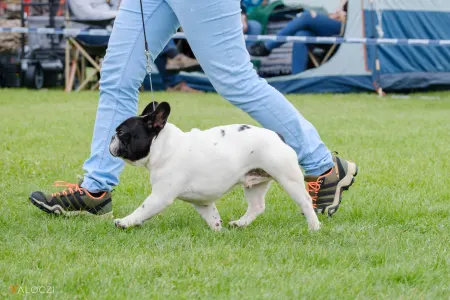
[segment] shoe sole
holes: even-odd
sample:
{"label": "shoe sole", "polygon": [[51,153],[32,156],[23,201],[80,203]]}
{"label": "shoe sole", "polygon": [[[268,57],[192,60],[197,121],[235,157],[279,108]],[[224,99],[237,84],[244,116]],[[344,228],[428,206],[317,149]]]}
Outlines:
{"label": "shoe sole", "polygon": [[99,215],[90,213],[91,212],[79,210],[80,211],[67,211],[62,208],[62,206],[58,205],[50,206],[32,197],[29,197],[30,200],[32,204],[36,206],[36,207],[49,214],[62,215],[68,217],[84,215],[85,216],[94,216],[98,218],[113,218],[113,213],[112,211],[104,214]]}
{"label": "shoe sole", "polygon": [[348,162],[348,171],[346,175],[343,179],[338,182],[334,199],[333,203],[329,206],[328,206],[321,212],[323,213],[327,213],[330,218],[338,209],[340,205],[342,198],[342,194],[344,190],[348,190],[353,184],[358,173],[358,168],[356,164],[352,162]]}

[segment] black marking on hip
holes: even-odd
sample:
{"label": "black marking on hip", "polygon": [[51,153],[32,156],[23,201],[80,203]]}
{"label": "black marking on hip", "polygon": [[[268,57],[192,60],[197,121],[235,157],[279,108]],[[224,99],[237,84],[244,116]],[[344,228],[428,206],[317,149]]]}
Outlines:
{"label": "black marking on hip", "polygon": [[251,129],[251,127],[247,125],[242,125],[238,128],[238,132],[240,132],[246,129]]}
{"label": "black marking on hip", "polygon": [[223,138],[225,135],[225,130],[223,129],[221,129],[221,134]]}

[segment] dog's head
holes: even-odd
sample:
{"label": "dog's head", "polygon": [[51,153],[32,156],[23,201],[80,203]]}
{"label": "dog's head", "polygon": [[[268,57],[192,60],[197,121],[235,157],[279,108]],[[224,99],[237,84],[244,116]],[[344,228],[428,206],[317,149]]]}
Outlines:
{"label": "dog's head", "polygon": [[132,117],[125,121],[116,128],[116,133],[112,138],[109,148],[110,153],[115,157],[120,157],[131,162],[136,162],[148,156],[150,152],[151,144],[166,124],[170,111],[170,106],[166,101],[159,104],[157,102],[149,103],[140,116]]}

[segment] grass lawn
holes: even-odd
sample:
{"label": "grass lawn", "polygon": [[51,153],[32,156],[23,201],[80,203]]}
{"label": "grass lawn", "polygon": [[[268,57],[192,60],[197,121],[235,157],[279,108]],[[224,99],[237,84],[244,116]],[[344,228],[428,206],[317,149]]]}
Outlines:
{"label": "grass lawn", "polygon": [[[288,95],[289,99],[317,128],[329,148],[358,163],[360,168],[356,183],[345,195],[340,209],[331,219],[321,215],[322,231],[309,234],[304,218],[295,204],[277,185],[272,185],[266,199],[266,212],[246,229],[226,228],[220,233],[213,233],[189,204],[180,201],[141,227],[125,231],[116,229],[111,220],[85,217],[68,218],[49,216],[29,203],[28,194],[37,189],[56,191],[52,184],[56,180],[76,182],[76,174],[82,174],[82,163],[88,157],[98,94],[88,92],[67,94],[56,91],[0,90],[0,192],[0,296],[11,296],[10,285],[19,287],[15,295],[32,297],[32,287],[51,286],[52,295],[41,295],[61,299],[141,299],[145,298],[172,299],[361,299],[366,298],[389,299],[450,299],[450,93],[427,94],[433,97],[381,98],[371,95]],[[196,95],[157,93],[156,99],[170,101],[172,108],[171,122],[185,130],[235,123],[255,123],[248,116],[214,94]],[[148,171],[127,166],[113,195],[115,217],[122,217],[133,211],[150,192]],[[241,189],[237,189],[218,202],[218,208],[225,224],[240,217],[247,209]],[[150,93],[141,96],[140,110],[151,100]]]}

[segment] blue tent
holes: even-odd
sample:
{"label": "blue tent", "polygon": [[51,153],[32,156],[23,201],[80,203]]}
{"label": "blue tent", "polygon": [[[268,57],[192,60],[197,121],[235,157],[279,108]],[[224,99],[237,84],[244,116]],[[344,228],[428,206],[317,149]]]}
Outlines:
{"label": "blue tent", "polygon": [[[269,83],[283,93],[309,93],[375,91],[377,85],[388,91],[412,90],[417,89],[450,87],[450,46],[373,45],[357,44],[341,44],[327,62],[319,66],[298,74],[288,74],[266,78]],[[347,20],[344,37],[353,38],[373,37],[377,38],[450,40],[450,0],[375,0],[372,5],[370,0],[349,0]],[[292,43],[287,43],[274,54],[279,60],[269,60],[260,64],[267,69],[279,67],[285,70],[290,65]],[[193,87],[204,90],[214,90],[204,73],[182,73],[181,77]],[[280,23],[273,22],[268,25],[269,34],[275,32]],[[377,56],[380,64],[379,72],[374,69]],[[336,0],[321,0],[327,2],[336,2]]]}

